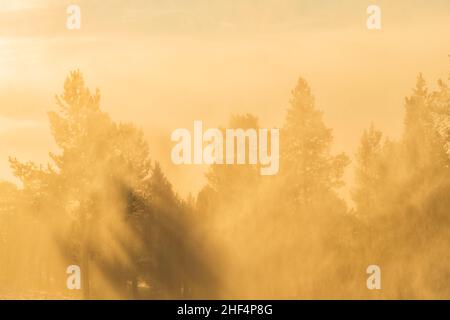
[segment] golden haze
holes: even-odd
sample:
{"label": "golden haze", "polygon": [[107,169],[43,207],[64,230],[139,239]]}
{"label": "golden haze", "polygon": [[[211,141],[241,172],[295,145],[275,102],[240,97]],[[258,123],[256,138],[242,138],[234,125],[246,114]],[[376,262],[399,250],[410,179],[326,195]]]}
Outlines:
{"label": "golden haze", "polygon": [[[384,13],[380,32],[366,29],[366,5],[360,1],[258,1],[192,1],[151,2],[135,0],[108,5],[101,1],[78,1],[82,10],[82,29],[76,32],[65,29],[66,7],[59,1],[30,1],[0,1],[0,178],[6,182],[0,184],[0,298],[165,298],[188,297],[221,298],[449,298],[449,149],[448,35],[450,28],[449,1],[377,1]],[[170,133],[177,128],[190,128],[197,118],[210,127],[281,127],[281,167],[277,177],[260,177],[255,167],[177,166],[170,161]],[[365,270],[369,264],[380,264],[383,276],[383,291],[367,291]],[[83,271],[83,291],[66,290],[66,266],[78,263]],[[95,88],[102,89],[98,99]]]}

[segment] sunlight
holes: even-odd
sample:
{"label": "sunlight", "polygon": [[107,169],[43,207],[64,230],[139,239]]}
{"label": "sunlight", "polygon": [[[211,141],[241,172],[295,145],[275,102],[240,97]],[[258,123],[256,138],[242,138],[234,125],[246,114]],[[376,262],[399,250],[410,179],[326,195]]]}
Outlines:
{"label": "sunlight", "polygon": [[[112,1],[0,0],[0,299],[176,299],[275,300],[328,299],[450,299],[450,266],[447,258],[450,251],[450,100],[449,55],[450,2],[378,1],[377,6],[355,0],[314,2],[301,0],[228,1]],[[193,309],[186,304],[177,310],[177,315],[210,315],[210,309]],[[224,315],[247,312],[240,304],[223,309]],[[248,311],[261,311],[257,304]]]}
{"label": "sunlight", "polygon": [[1,84],[6,81],[10,78],[11,72],[11,57],[12,59],[11,52],[11,40],[7,38],[4,38],[0,37],[0,84]]}
{"label": "sunlight", "polygon": [[39,127],[42,125],[36,121],[25,119],[14,119],[6,117],[0,116],[0,134],[3,133],[14,130]]}
{"label": "sunlight", "polygon": [[13,1],[7,0],[0,0],[0,12],[7,12],[18,11],[28,9],[35,7],[38,3],[43,1],[35,0],[17,0]]}

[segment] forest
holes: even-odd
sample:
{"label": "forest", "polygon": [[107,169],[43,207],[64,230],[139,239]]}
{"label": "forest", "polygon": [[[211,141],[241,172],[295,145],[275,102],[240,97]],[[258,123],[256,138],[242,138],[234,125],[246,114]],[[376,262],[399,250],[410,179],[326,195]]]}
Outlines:
{"label": "forest", "polygon": [[[109,299],[450,299],[450,92],[448,78],[429,85],[420,73],[404,105],[404,121],[402,136],[394,141],[368,122],[352,163],[348,154],[332,152],[333,132],[323,121],[323,112],[316,106],[313,90],[303,77],[294,85],[287,109],[281,105],[280,111],[286,114],[279,138],[279,173],[272,176],[261,176],[259,164],[209,166],[206,184],[198,194],[183,198],[165,175],[141,129],[132,124],[115,121],[101,109],[101,91],[88,89],[81,72],[77,70],[69,74],[52,110],[48,112],[49,126],[59,152],[50,153],[47,165],[10,156],[11,170],[21,183],[0,182],[0,298]],[[226,128],[260,129],[257,114],[231,115]],[[380,266],[382,273],[382,290],[368,290],[366,268],[374,264]],[[81,271],[81,290],[69,290],[66,286],[66,267],[79,264]],[[355,178],[351,205],[340,196],[346,170],[353,170]]]}

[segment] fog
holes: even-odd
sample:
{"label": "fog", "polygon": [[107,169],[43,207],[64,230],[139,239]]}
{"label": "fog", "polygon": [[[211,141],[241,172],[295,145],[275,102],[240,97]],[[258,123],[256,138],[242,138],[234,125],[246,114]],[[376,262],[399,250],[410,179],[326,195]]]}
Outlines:
{"label": "fog", "polygon": [[[253,1],[193,1],[189,6],[183,2],[136,1],[120,2],[79,1],[82,12],[82,30],[69,31],[65,28],[66,8],[57,1],[0,1],[0,180],[0,297],[13,299],[44,298],[78,299],[243,298],[448,299],[450,278],[449,236],[449,96],[448,85],[450,45],[443,40],[449,27],[448,1],[379,1],[383,14],[383,28],[377,32],[365,29],[366,7],[359,2],[263,1],[256,6]],[[261,176],[259,165],[177,165],[171,161],[171,133],[178,128],[191,128],[194,120],[202,120],[205,128],[280,128],[280,166],[275,176]],[[382,290],[367,290],[368,265],[379,265],[382,273]],[[80,265],[82,278],[80,291],[66,287],[68,265]]]}

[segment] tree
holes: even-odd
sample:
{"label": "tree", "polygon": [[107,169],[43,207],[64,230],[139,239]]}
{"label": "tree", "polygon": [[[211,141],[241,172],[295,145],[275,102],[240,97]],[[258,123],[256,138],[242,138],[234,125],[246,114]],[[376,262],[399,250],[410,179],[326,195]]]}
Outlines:
{"label": "tree", "polygon": [[3,290],[12,288],[11,287],[15,284],[13,278],[7,275],[11,275],[15,269],[14,261],[16,261],[17,255],[14,249],[17,248],[17,243],[14,243],[17,239],[14,232],[15,222],[19,213],[20,208],[20,193],[16,186],[11,183],[5,182],[0,182],[0,259],[2,262],[2,271],[0,274],[0,286]]}
{"label": "tree", "polygon": [[[401,273],[384,279],[392,285],[385,289],[384,297],[405,298],[414,298],[418,296],[418,291],[427,291],[426,297],[442,297],[445,290],[439,283],[450,278],[450,274],[444,263],[439,258],[449,247],[441,241],[449,231],[450,225],[448,213],[450,185],[449,157],[447,141],[448,115],[448,88],[442,80],[438,81],[438,90],[430,92],[421,73],[417,78],[416,85],[411,96],[405,99],[405,124],[402,138],[397,142],[381,143],[381,133],[371,128],[363,134],[357,156],[358,164],[356,171],[357,188],[354,193],[354,199],[357,205],[357,215],[365,218],[365,233],[359,239],[366,252],[363,256],[369,261],[376,261],[386,269],[391,270],[391,275],[401,268]],[[408,279],[407,274],[416,274],[416,281],[412,282]]]}
{"label": "tree", "polygon": [[[62,254],[67,255],[65,259],[81,263],[83,288],[85,298],[91,298],[92,264],[99,263],[106,259],[118,261],[119,256],[126,257],[126,244],[118,245],[115,252],[110,250],[114,238],[118,241],[131,241],[131,231],[127,221],[125,207],[126,199],[122,191],[124,187],[139,192],[151,168],[148,153],[148,144],[144,141],[142,132],[131,125],[114,123],[100,108],[100,94],[98,90],[93,94],[85,86],[82,74],[78,71],[73,71],[65,81],[63,94],[56,97],[58,111],[49,113],[51,131],[56,143],[60,150],[60,154],[49,154],[54,162],[44,170],[33,163],[23,164],[11,158],[11,164],[16,175],[22,180],[26,193],[32,194],[39,203],[44,203],[52,219],[57,219],[62,223],[57,223],[58,230],[52,230],[60,241]],[[116,234],[111,234],[111,226]],[[105,258],[105,254],[112,255]]]}
{"label": "tree", "polygon": [[324,124],[322,118],[322,112],[316,109],[314,99],[309,86],[305,80],[300,77],[295,88],[292,92],[292,96],[287,113],[286,122],[282,134],[281,164],[286,183],[287,190],[294,201],[300,204],[312,203],[313,199],[331,193],[338,187],[342,186],[342,176],[345,168],[349,162],[348,158],[345,154],[331,155],[330,150],[332,139],[332,132]]}
{"label": "tree", "polygon": [[415,88],[411,97],[406,98],[405,105],[406,112],[405,119],[405,129],[403,138],[403,142],[406,150],[407,156],[415,170],[429,170],[434,167],[436,168],[449,163],[448,157],[442,137],[438,130],[436,130],[436,110],[442,110],[442,105],[438,105],[440,101],[439,97],[445,96],[445,84],[440,80],[440,89],[439,93],[429,93],[423,75],[419,74]]}
{"label": "tree", "polygon": [[[212,165],[208,174],[208,184],[198,195],[198,205],[204,216],[209,222],[207,231],[213,235],[226,256],[223,279],[224,285],[230,285],[229,289],[237,298],[285,298],[289,297],[302,298],[314,296],[313,286],[325,280],[318,272],[308,273],[315,269],[325,268],[324,264],[316,264],[320,261],[335,259],[325,247],[331,243],[333,247],[328,250],[335,250],[342,247],[342,221],[347,221],[345,216],[346,210],[344,201],[338,197],[336,190],[342,183],[342,173],[349,160],[345,155],[332,156],[330,152],[332,140],[331,130],[326,127],[322,120],[322,113],[315,109],[314,100],[306,81],[300,79],[294,91],[284,128],[282,130],[280,151],[281,161],[279,175],[272,177],[263,177],[259,175],[257,166],[247,165],[231,167]],[[255,117],[247,115],[233,118],[228,127],[235,128],[259,128]],[[311,245],[317,250],[311,252]],[[333,280],[334,286],[340,282]],[[302,274],[308,274],[308,277],[301,277]]]}
{"label": "tree", "polygon": [[384,177],[383,167],[385,159],[383,157],[384,145],[382,141],[382,132],[375,129],[373,123],[369,129],[370,130],[365,130],[362,136],[356,157],[356,161],[355,178],[357,186],[353,192],[353,199],[357,207],[358,212],[364,213],[373,208],[378,204],[380,199],[377,196],[383,186],[383,175]]}

